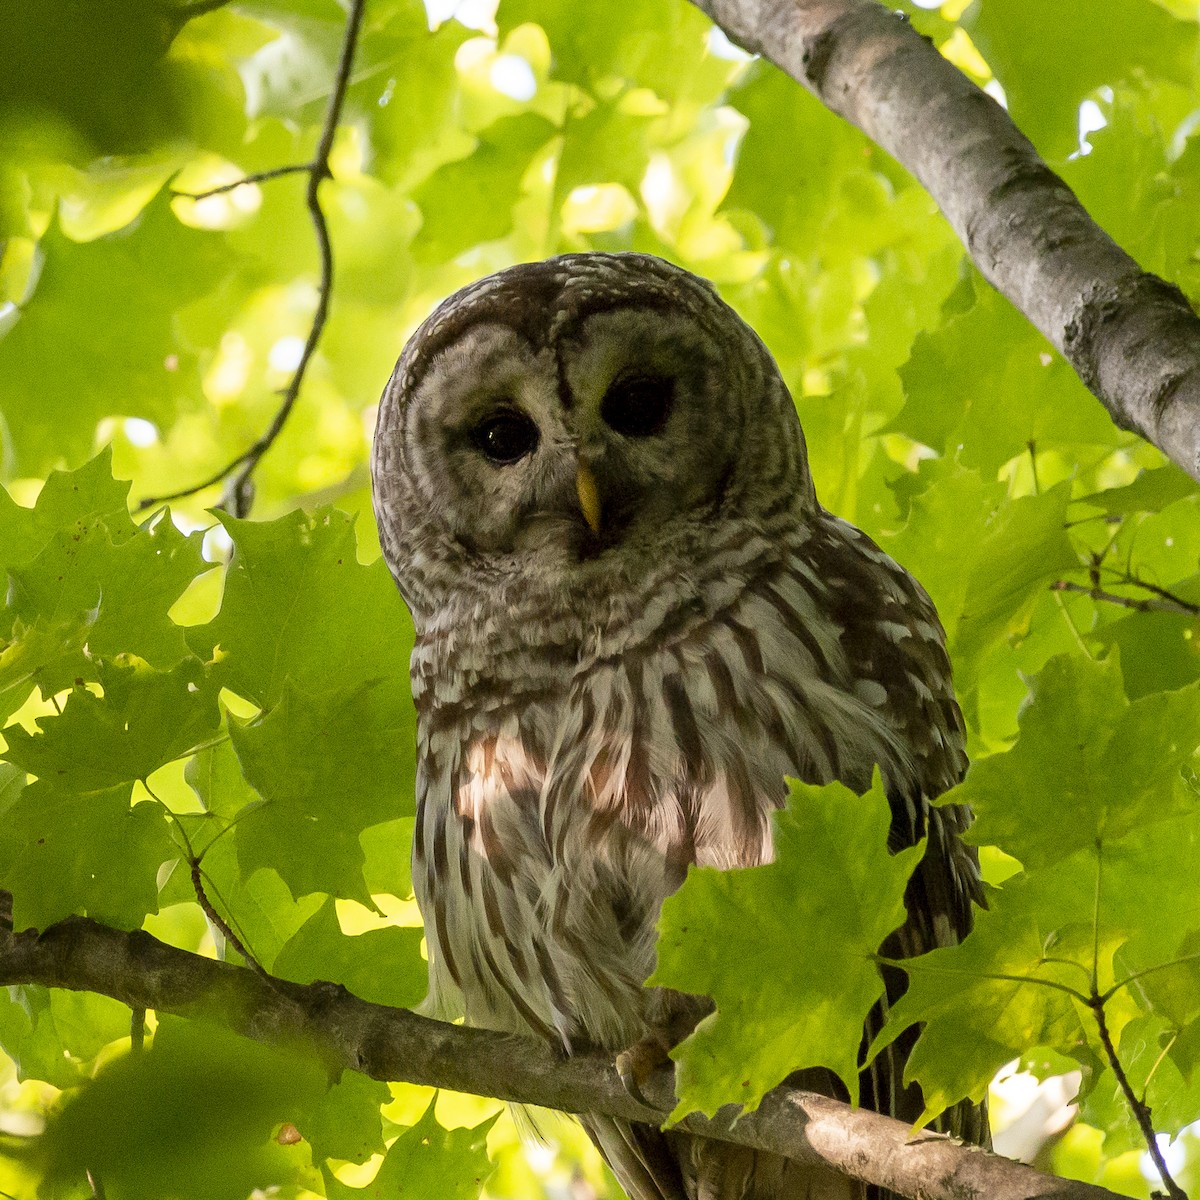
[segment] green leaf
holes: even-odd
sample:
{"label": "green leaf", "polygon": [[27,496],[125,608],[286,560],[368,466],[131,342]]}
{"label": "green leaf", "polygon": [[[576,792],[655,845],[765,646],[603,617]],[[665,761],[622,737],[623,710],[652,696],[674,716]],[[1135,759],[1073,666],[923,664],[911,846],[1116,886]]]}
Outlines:
{"label": "green leaf", "polygon": [[357,561],[353,517],[326,508],[310,515],[298,511],[271,522],[245,521],[217,514],[235,544],[220,612],[211,623],[188,630],[189,644],[207,660],[220,647],[219,673],[224,684],[264,709],[278,703],[289,681],[296,687],[313,692],[380,680],[376,701],[384,705],[409,703],[408,660],[412,642],[411,621],[382,559],[364,567]]}
{"label": "green leaf", "polygon": [[235,266],[221,236],[183,226],[173,214],[166,195],[155,200],[131,226],[88,243],[73,242],[54,223],[39,244],[43,261],[36,291],[23,307],[18,321],[0,341],[0,413],[7,428],[6,440],[19,474],[40,474],[64,457],[76,462],[92,451],[97,423],[106,415],[137,416],[168,428],[180,409],[194,408],[201,400],[199,353],[179,334],[178,317],[188,306],[216,289]]}
{"label": "green leaf", "polygon": [[204,677],[198,663],[184,663],[169,672],[157,672],[138,661],[102,663],[97,673],[105,693],[99,697],[82,685],[73,688],[61,713],[36,719],[41,733],[31,734],[18,724],[4,729],[9,760],[58,789],[87,793],[147,779],[158,768],[180,757],[215,733],[219,723],[215,689]]}
{"label": "green leaf", "polygon": [[81,161],[102,154],[137,153],[157,142],[179,137],[183,130],[175,74],[166,56],[175,30],[163,12],[133,0],[98,0],[66,9],[38,4],[19,5],[6,14],[4,42],[0,47],[0,78],[5,79],[0,101],[27,121],[34,115],[57,126],[63,156],[79,155]]}
{"label": "green leaf", "polygon": [[680,100],[697,96],[713,100],[733,73],[734,64],[705,52],[705,43],[710,27],[706,18],[688,4],[674,2],[621,12],[621,20],[613,19],[613,12],[601,5],[580,6],[568,0],[502,0],[496,15],[501,37],[525,22],[535,22],[546,31],[553,53],[552,77],[601,92],[612,75],[653,88],[659,95]]}
{"label": "green leaf", "polygon": [[317,980],[341,984],[361,999],[395,1007],[412,1008],[425,996],[428,969],[420,951],[423,934],[422,928],[392,926],[349,936],[341,932],[333,899],[327,899],[320,909],[298,930],[282,949],[274,962],[273,973],[299,983],[309,983]]}
{"label": "green leaf", "polygon": [[[803,255],[820,252],[843,253],[841,245],[823,243],[827,223],[832,220],[840,199],[839,192],[849,176],[866,174],[863,157],[867,142],[863,134],[834,115],[818,101],[773,67],[763,64],[730,91],[730,102],[750,120],[750,127],[740,147],[734,177],[726,201],[727,206],[749,210],[769,226],[778,244]],[[805,146],[806,168],[790,179],[787,187],[778,186],[779,146]]]}
{"label": "green leaf", "polygon": [[393,1099],[388,1085],[347,1069],[339,1080],[307,1115],[296,1122],[300,1132],[312,1144],[315,1154],[321,1158],[363,1163],[374,1154],[385,1151],[380,1108]]}
{"label": "green leaf", "polygon": [[1080,565],[1064,527],[1071,486],[1064,482],[1040,495],[1009,499],[1000,485],[983,481],[977,474],[945,460],[936,460],[920,473],[932,481],[910,502],[908,522],[899,533],[882,539],[881,544],[922,582],[935,602],[952,652],[959,691],[972,688],[982,655],[1007,634],[1021,628],[1047,585]]}
{"label": "green leaf", "polygon": [[80,1086],[90,1077],[96,1056],[108,1044],[129,1034],[131,1014],[129,1009],[115,1000],[93,993],[48,989],[33,985],[12,985],[0,994],[0,1045],[16,1066],[19,1078],[41,1080],[63,1089]]}
{"label": "green leaf", "polygon": [[40,617],[28,626],[18,617],[14,622],[11,635],[7,640],[0,638],[0,720],[5,720],[21,707],[43,673],[57,664],[60,659],[75,660],[82,652],[93,623],[93,614],[85,614],[55,624]]}
{"label": "green leaf", "polygon": [[7,568],[26,566],[37,557],[60,532],[85,535],[98,526],[106,527],[114,544],[124,542],[134,535],[137,527],[128,512],[129,483],[113,478],[111,449],[105,449],[74,471],[50,471],[32,510],[18,505],[6,491],[0,490],[0,564]]}
{"label": "green leaf", "polygon": [[130,807],[132,785],[126,784],[84,796],[56,789],[55,784],[39,780],[28,785],[9,809],[0,828],[0,887],[12,893],[14,929],[44,928],[72,914],[87,915],[119,929],[138,929],[146,915],[157,910],[157,872],[163,863],[177,856],[162,806],[147,801]]}
{"label": "green leaf", "polygon": [[411,769],[413,736],[409,708],[388,702],[382,686],[364,684],[316,694],[304,693],[288,683],[278,704],[261,719],[244,727],[233,722],[229,730],[246,778],[267,802],[240,818],[235,836],[243,873],[248,875],[262,865],[276,868],[296,897],[319,891],[372,904],[363,879],[364,853],[359,837],[365,828],[412,811]]}
{"label": "green leaf", "polygon": [[221,741],[202,750],[189,759],[185,768],[185,780],[197,795],[207,812],[221,819],[223,826],[235,818],[249,805],[262,805],[262,800],[246,780],[231,741]]}
{"label": "green leaf", "polygon": [[275,1141],[271,1133],[283,1121],[298,1116],[318,1102],[325,1089],[322,1067],[311,1051],[268,1048],[214,1025],[163,1019],[148,1051],[126,1056],[110,1064],[50,1120],[44,1140],[48,1179],[61,1188],[76,1185],[89,1171],[102,1181],[108,1194],[134,1200],[158,1200],[175,1195],[204,1200],[242,1200],[253,1191],[298,1182],[304,1160]]}
{"label": "green leaf", "polygon": [[392,1143],[373,1181],[364,1188],[354,1188],[340,1182],[327,1167],[323,1169],[328,1200],[353,1200],[366,1195],[373,1200],[406,1200],[434,1196],[448,1200],[475,1200],[493,1169],[487,1153],[486,1136],[496,1119],[492,1117],[472,1128],[445,1129],[437,1121],[434,1111],[436,1101],[432,1101],[421,1119]]}
{"label": "green leaf", "polygon": [[868,1051],[871,1058],[915,1023],[924,1026],[906,1065],[905,1080],[920,1082],[926,1105],[921,1125],[964,1098],[981,1101],[999,1068],[1031,1046],[1045,1046],[1066,1054],[1077,1050],[1087,1040],[1080,1008],[1057,984],[1086,992],[1089,973],[1046,958],[1054,930],[1083,924],[1091,917],[1095,885],[1095,861],[1084,853],[1062,864],[1052,884],[1020,875],[989,893],[989,908],[976,911],[975,928],[963,943],[902,962],[909,976],[908,990],[891,1008],[888,1021]]}
{"label": "green leaf", "polygon": [[656,119],[650,116],[625,112],[616,104],[602,102],[582,116],[570,119],[564,127],[564,142],[555,179],[555,195],[561,201],[576,187],[588,184],[611,182],[622,183],[634,196],[638,192],[650,155],[649,133]]}
{"label": "green leaf", "polygon": [[[1116,1048],[1119,1061],[1136,1095],[1144,1099],[1151,1109],[1155,1131],[1173,1137],[1193,1121],[1200,1110],[1200,1076],[1188,1084],[1168,1053],[1178,1032],[1158,1016],[1148,1014],[1135,1017],[1122,1027]],[[1111,1156],[1131,1151],[1145,1151],[1145,1140],[1112,1068],[1108,1066],[1091,1085],[1080,1111],[1080,1119],[1105,1130],[1105,1154]]]}
{"label": "green leaf", "polygon": [[[0,564],[8,569],[11,583],[5,616],[15,641],[19,621],[26,639],[19,656],[28,664],[30,654],[38,661],[31,671],[46,695],[54,694],[79,677],[97,679],[92,658],[132,653],[158,668],[171,668],[189,656],[182,631],[171,619],[168,612],[198,573],[211,569],[201,556],[202,535],[179,533],[166,513],[156,515],[137,527],[126,509],[129,483],[112,479],[110,451],[105,451],[76,471],[51,473],[33,509],[21,508],[0,490]],[[61,642],[55,652],[49,629],[57,629]]]}
{"label": "green leaf", "polygon": [[[1090,639],[1105,651],[1115,647],[1119,653],[1123,671],[1126,693],[1130,699],[1137,699],[1155,692],[1176,690],[1200,680],[1200,642],[1197,638],[1197,617],[1173,612],[1148,611],[1133,613],[1098,627],[1090,633]],[[1186,601],[1200,604],[1200,575],[1185,582],[1172,585],[1173,594]]]}
{"label": "green leaf", "polygon": [[[1093,0],[1087,5],[1047,5],[1038,0],[982,0],[970,8],[962,23],[1005,89],[1012,119],[1034,142],[1044,157],[1062,159],[1077,149],[1078,111],[1081,102],[1095,89],[1146,74],[1185,83],[1192,77],[1197,35],[1195,24],[1175,19],[1162,8],[1142,0]],[[1046,71],[1047,62],[1055,64],[1054,71]]]}
{"label": "green leaf", "polygon": [[513,208],[521,193],[521,182],[536,153],[558,132],[555,126],[540,115],[528,112],[501,118],[479,134],[479,144],[470,157],[442,166],[412,193],[424,217],[419,237],[413,244],[414,255],[421,263],[440,262],[453,258],[475,244],[503,237],[513,228]]}
{"label": "green leaf", "polygon": [[908,361],[899,369],[907,403],[890,427],[942,453],[956,453],[963,466],[979,469],[985,478],[992,478],[1005,462],[1028,451],[1028,447],[1067,442],[1113,448],[1121,437],[1106,412],[1080,381],[1068,364],[1007,300],[981,281],[974,283],[975,303],[968,311],[952,313],[936,331],[917,334]]}
{"label": "green leaf", "polygon": [[1076,503],[1094,505],[1111,514],[1126,514],[1140,512],[1158,512],[1180,499],[1196,496],[1198,484],[1176,466],[1171,464],[1161,467],[1142,471],[1131,484],[1088,494],[1079,498]]}
{"label": "green leaf", "polygon": [[370,122],[372,148],[376,152],[369,169],[388,185],[419,180],[444,162],[468,150],[471,142],[461,125],[459,76],[455,68],[455,54],[472,32],[453,19],[430,31],[423,4],[400,4],[397,12],[389,17],[367,48],[379,56],[381,68],[350,88],[347,102],[358,105]]}
{"label": "green leaf", "polygon": [[[824,1065],[839,1075],[854,1098],[858,1093],[858,1057],[864,1021],[885,986],[873,958],[883,940],[905,920],[904,887],[924,850],[923,844],[890,856],[886,849],[891,811],[877,771],[870,791],[860,798],[838,782],[820,788],[793,782],[788,808],[775,816],[776,862],[759,867],[728,871],[692,867],[682,888],[665,903],[659,927],[658,964],[649,984],[713,997],[717,1007],[671,1055],[678,1063],[679,1104],[673,1120],[694,1109],[711,1114],[728,1101],[753,1109],[769,1089],[794,1069]],[[725,952],[736,942],[737,955]]]}
{"label": "green leaf", "polygon": [[995,844],[1030,868],[1052,864],[1079,849],[1121,837],[1136,828],[1196,808],[1197,800],[1184,783],[1180,770],[1193,758],[1200,740],[1200,687],[1150,695],[1131,703],[1125,697],[1119,665],[1115,657],[1100,662],[1061,655],[1051,660],[1032,683],[1030,700],[1020,719],[1020,736],[1012,750],[973,762],[965,781],[938,802],[972,805],[976,819],[968,837],[976,844]]}

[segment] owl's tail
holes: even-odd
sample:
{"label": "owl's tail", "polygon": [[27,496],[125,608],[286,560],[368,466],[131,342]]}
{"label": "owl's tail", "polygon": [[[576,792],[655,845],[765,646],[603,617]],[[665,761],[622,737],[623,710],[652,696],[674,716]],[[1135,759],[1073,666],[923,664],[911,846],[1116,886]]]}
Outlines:
{"label": "owl's tail", "polygon": [[587,1115],[582,1122],[631,1200],[869,1200],[866,1186],[830,1170],[727,1143],[675,1131],[663,1132],[652,1126]]}

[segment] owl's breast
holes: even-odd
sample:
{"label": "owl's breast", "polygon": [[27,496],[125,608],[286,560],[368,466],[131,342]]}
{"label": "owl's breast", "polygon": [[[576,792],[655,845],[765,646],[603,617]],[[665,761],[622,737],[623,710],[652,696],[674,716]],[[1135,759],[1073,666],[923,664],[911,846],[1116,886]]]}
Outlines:
{"label": "owl's breast", "polygon": [[[414,849],[414,883],[428,925],[433,992],[457,1000],[471,1023],[540,1033],[567,1043],[620,1047],[641,1036],[659,909],[693,864],[727,867],[763,864],[773,855],[771,813],[786,800],[785,775],[816,783],[838,779],[864,791],[877,763],[897,795],[920,796],[919,756],[894,703],[903,673],[893,660],[899,639],[885,628],[893,613],[882,598],[892,576],[853,574],[868,558],[836,555],[837,575],[822,543],[806,536],[749,572],[713,575],[709,590],[692,586],[672,598],[657,592],[624,627],[562,643],[472,662],[449,678],[437,668],[437,647],[414,654],[414,683],[419,681],[420,807]],[[911,656],[925,653],[907,626]]]}

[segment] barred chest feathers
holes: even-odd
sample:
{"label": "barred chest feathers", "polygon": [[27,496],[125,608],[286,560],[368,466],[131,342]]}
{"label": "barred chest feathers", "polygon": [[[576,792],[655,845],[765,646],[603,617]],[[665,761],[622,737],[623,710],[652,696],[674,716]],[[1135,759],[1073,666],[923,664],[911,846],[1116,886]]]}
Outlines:
{"label": "barred chest feathers", "polygon": [[866,789],[875,763],[906,810],[894,814],[895,836],[902,842],[922,835],[927,815],[921,796],[950,785],[963,768],[957,710],[944,679],[942,639],[927,599],[907,574],[852,527],[825,514],[781,538],[745,537],[712,548],[707,565],[690,578],[647,578],[634,607],[606,625],[538,614],[536,642],[521,639],[535,614],[466,612],[422,632],[412,657],[419,718],[418,813],[412,877],[427,924],[432,1010],[439,1015],[463,1014],[470,1024],[553,1037],[570,1050],[592,1045],[617,1051],[645,1035],[652,994],[640,986],[653,967],[655,924],[663,899],[681,884],[689,864],[748,867],[772,859],[770,812],[784,802],[784,775]]}

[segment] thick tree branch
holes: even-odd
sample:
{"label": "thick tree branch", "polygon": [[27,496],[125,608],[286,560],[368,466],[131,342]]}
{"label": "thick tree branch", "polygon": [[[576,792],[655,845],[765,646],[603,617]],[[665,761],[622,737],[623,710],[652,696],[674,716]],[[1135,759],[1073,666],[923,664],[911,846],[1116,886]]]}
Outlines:
{"label": "thick tree branch", "polygon": [[[246,969],[171,948],[143,932],[123,933],[74,916],[39,934],[0,929],[0,985],[32,984],[102,993],[133,1007],[186,1016],[208,1016],[256,1040],[273,1043],[305,1040],[332,1070],[350,1068],[381,1080],[429,1085],[572,1112],[596,1112],[627,1119],[661,1123],[674,1107],[671,1078],[664,1071],[643,1090],[654,1107],[643,1106],[626,1091],[611,1061],[593,1057],[563,1058],[550,1047],[529,1040],[430,1020],[409,1012],[364,1002],[332,984],[298,985],[259,976]],[[768,1095],[758,1110],[735,1121],[736,1109],[725,1108],[712,1120],[694,1113],[680,1124],[690,1131],[811,1162],[822,1162],[846,1174],[924,1200],[1116,1200],[1114,1193],[1091,1185],[1047,1176],[1023,1165],[929,1132],[912,1137],[904,1123],[812,1093],[781,1088]]]}
{"label": "thick tree branch", "polygon": [[1049,169],[1001,106],[975,86],[900,16],[873,0],[693,0],[734,42],[769,59],[904,164],[930,192],[985,277],[1008,298],[1056,345],[1119,425],[1148,439],[1194,478],[1200,479],[1200,322],[1177,287],[1143,271],[1091,219],[1068,187]]}

